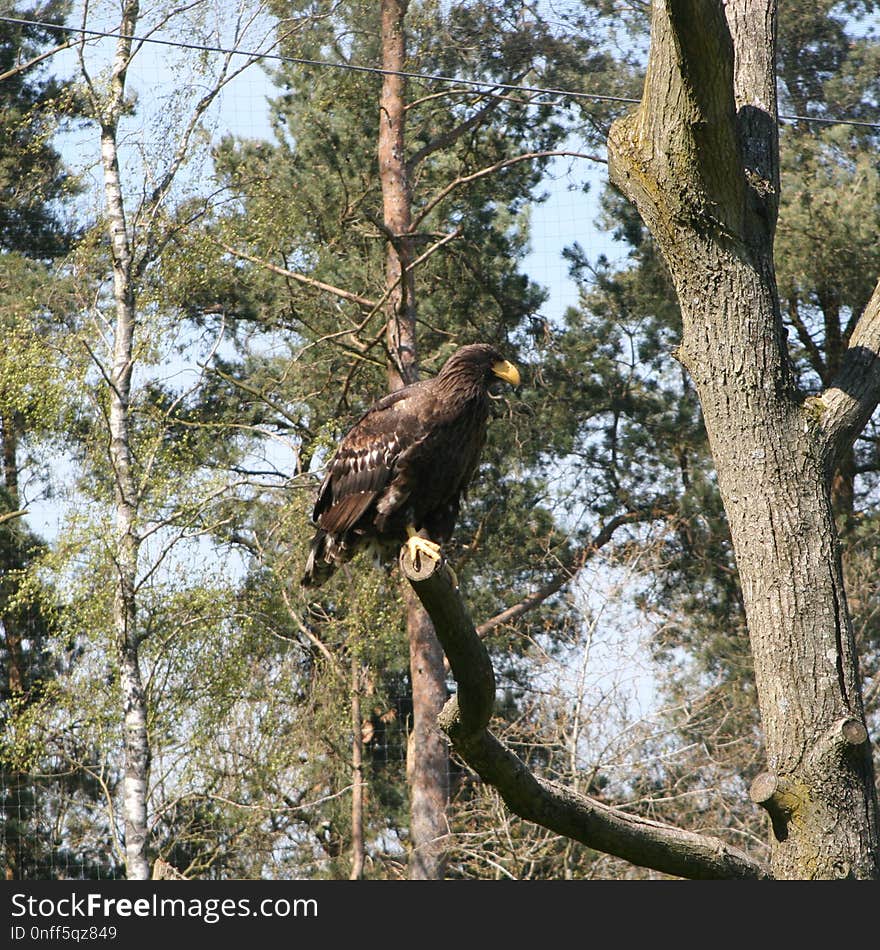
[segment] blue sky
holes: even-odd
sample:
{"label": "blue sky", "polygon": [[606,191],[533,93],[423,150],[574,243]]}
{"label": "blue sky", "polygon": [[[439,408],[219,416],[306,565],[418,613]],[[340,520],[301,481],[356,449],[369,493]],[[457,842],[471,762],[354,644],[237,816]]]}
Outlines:
{"label": "blue sky", "polygon": [[[614,258],[622,249],[595,227],[598,205],[607,170],[605,164],[567,157],[557,159],[541,186],[548,198],[531,207],[531,250],[522,266],[532,280],[546,288],[550,295],[540,314],[552,322],[560,320],[567,307],[577,304],[577,287],[568,274],[568,265],[562,255],[563,249],[577,241],[594,260],[600,253]],[[124,119],[121,141],[132,167],[124,171],[131,190],[139,191],[149,173],[149,160],[168,144],[163,139],[163,124],[176,106],[187,107],[200,92],[196,85],[181,96],[182,83],[192,81],[189,58],[201,54],[145,43],[129,69],[127,87],[137,105],[134,114]],[[277,93],[265,71],[255,64],[227,85],[210,110],[205,123],[205,164],[210,144],[227,134],[253,138],[272,138],[268,100]],[[97,213],[103,204],[103,180],[99,165],[99,142],[95,125],[77,127],[62,138],[62,150],[73,167],[83,171],[89,186],[82,202],[84,215]],[[91,39],[86,48],[90,71],[96,77],[110,65],[116,43],[113,38]],[[36,506],[32,515],[32,526],[51,537],[58,531],[58,498],[54,506]],[[76,55],[70,50],[53,59],[50,68],[62,75],[76,75]],[[247,49],[266,48],[264,28],[242,46]],[[207,163],[188,173],[190,187],[200,185],[192,180]],[[586,195],[581,186],[587,177],[591,183]],[[174,31],[156,33],[172,39]],[[578,151],[579,143],[574,141],[568,147]],[[106,28],[112,31],[116,21],[109,22]]]}
{"label": "blue sky", "polygon": [[[551,296],[541,313],[552,320],[559,319],[567,307],[577,302],[577,291],[562,255],[563,248],[577,241],[594,260],[600,253],[614,259],[622,249],[594,225],[599,212],[598,201],[607,173],[606,165],[583,159],[560,158],[555,162],[541,188],[549,194],[546,200],[531,207],[531,251],[524,265],[531,278],[549,290]],[[131,145],[155,132],[154,125],[172,105],[187,58],[200,55],[191,51],[179,51],[168,46],[145,44],[130,67],[126,85],[137,101],[137,114],[126,122],[126,140]],[[209,139],[216,140],[228,132],[241,137],[272,138],[267,101],[276,91],[265,71],[258,66],[251,66],[223,90],[204,123]],[[94,127],[66,136],[65,153],[76,167],[96,166],[98,155]],[[96,74],[110,63],[116,41],[108,38],[90,41],[87,48],[91,67]],[[51,67],[64,74],[76,72],[75,54],[67,52],[55,58]],[[264,23],[241,46],[248,49],[267,49]],[[93,174],[93,196],[98,203],[102,200],[100,174]],[[169,30],[156,33],[157,38],[175,38],[175,31]],[[585,195],[580,186],[586,178],[590,181],[590,192]],[[117,28],[111,17],[106,30]],[[580,144],[574,140],[569,146],[576,151]],[[145,152],[149,153],[150,143],[144,139]]]}

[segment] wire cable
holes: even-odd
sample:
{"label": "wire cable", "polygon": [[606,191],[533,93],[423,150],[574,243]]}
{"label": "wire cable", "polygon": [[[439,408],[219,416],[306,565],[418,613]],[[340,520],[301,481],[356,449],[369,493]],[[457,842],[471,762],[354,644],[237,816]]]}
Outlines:
{"label": "wire cable", "polygon": [[227,55],[238,55],[256,60],[263,59],[319,68],[327,68],[382,75],[393,75],[408,79],[452,84],[496,91],[515,92],[570,98],[585,98],[603,101],[638,104],[639,99],[589,93],[560,89],[519,85],[481,80],[473,80],[443,75],[392,70],[348,63],[317,60],[274,53],[242,50],[213,45],[169,40],[153,37],[45,23],[0,15],[0,22],[29,26],[38,26],[63,32],[72,32],[95,38],[125,39],[138,43],[149,43],[197,51]]}
{"label": "wire cable", "polygon": [[[69,33],[75,33],[97,39],[125,39],[139,44],[147,43],[208,53],[243,56],[255,60],[269,60],[303,66],[334,69],[380,75],[392,75],[425,82],[445,83],[483,90],[522,93],[558,98],[579,99],[626,104],[640,104],[640,99],[547,87],[520,85],[460,78],[437,74],[390,70],[377,67],[296,57],[278,53],[241,50],[217,45],[203,44],[69,26],[0,15],[0,22],[23,26],[34,26]],[[874,122],[841,117],[819,117],[779,114],[778,121],[799,122],[880,129],[880,120]]]}

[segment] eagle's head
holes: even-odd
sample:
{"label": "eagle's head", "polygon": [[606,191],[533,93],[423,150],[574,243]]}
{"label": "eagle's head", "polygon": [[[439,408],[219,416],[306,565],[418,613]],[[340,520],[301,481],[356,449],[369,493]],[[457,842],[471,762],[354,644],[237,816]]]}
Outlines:
{"label": "eagle's head", "polygon": [[478,343],[464,346],[455,352],[445,363],[437,377],[438,381],[454,383],[458,385],[479,386],[487,390],[491,384],[499,378],[517,387],[520,383],[520,375],[516,366],[510,362],[493,346],[489,344]]}

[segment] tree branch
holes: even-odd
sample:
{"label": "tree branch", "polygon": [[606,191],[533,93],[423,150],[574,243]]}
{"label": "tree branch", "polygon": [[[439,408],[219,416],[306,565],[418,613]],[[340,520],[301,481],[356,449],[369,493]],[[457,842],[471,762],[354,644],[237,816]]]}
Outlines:
{"label": "tree branch", "polygon": [[498,790],[508,807],[521,817],[601,851],[667,874],[694,879],[769,879],[769,873],[759,862],[716,838],[681,829],[625,812],[533,774],[523,761],[501,743],[487,728],[494,704],[495,682],[490,658],[456,589],[447,566],[423,559],[417,569],[404,549],[401,555],[401,568],[432,620],[459,687],[457,695],[448,701],[437,721],[450,738],[457,753],[487,782]]}
{"label": "tree branch", "polygon": [[821,380],[825,381],[827,370],[823,356],[800,315],[797,299],[793,296],[789,299],[787,311],[789,318],[797,333],[798,338],[807,352],[809,361],[817,375]]}
{"label": "tree branch", "polygon": [[531,594],[485,621],[475,629],[480,637],[486,636],[489,632],[502,624],[513,620],[538,606],[558,591],[569,582],[594,554],[610,542],[617,529],[626,524],[641,522],[664,516],[666,512],[656,504],[649,507],[636,509],[617,516],[608,521],[587,544],[583,546],[567,559],[553,579]]}
{"label": "tree branch", "polygon": [[408,172],[411,174],[424,159],[441,149],[450,147],[465,134],[476,127],[499,106],[501,100],[487,92],[489,100],[471,116],[454,127],[435,137],[412,155],[406,162]]}
{"label": "tree branch", "polygon": [[605,159],[590,154],[572,151],[560,150],[549,150],[525,153],[509,159],[503,160],[472,173],[455,179],[443,188],[421,208],[411,224],[414,231],[434,208],[456,189],[461,186],[480,179],[520,162],[552,157],[569,157],[582,158],[598,162],[605,163]]}
{"label": "tree branch", "polygon": [[808,400],[808,405],[821,409],[820,419],[824,435],[824,446],[826,457],[831,465],[849,448],[867,423],[880,400],[880,281],[851,336],[840,370],[828,388],[815,400]]}
{"label": "tree branch", "polygon": [[379,305],[372,300],[299,273],[290,270],[239,250],[221,241],[214,241],[229,253],[241,259],[258,265],[270,271],[293,280],[302,284],[331,294],[341,299],[354,303],[362,309],[373,313]]}
{"label": "tree branch", "polygon": [[78,39],[71,39],[60,44],[36,56],[25,62],[20,63],[6,71],[0,74],[0,83],[16,75],[26,71],[48,58],[72,47],[76,45],[79,41]]}

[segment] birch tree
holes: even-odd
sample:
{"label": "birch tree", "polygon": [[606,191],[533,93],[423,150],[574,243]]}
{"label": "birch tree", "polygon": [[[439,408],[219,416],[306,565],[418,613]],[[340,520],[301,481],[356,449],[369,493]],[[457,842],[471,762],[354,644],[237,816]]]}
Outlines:
{"label": "birch tree", "polygon": [[[150,741],[148,733],[148,706],[142,678],[140,651],[147,629],[138,619],[139,589],[156,568],[156,560],[145,568],[140,559],[144,537],[156,532],[155,514],[147,509],[151,476],[149,456],[137,458],[132,412],[134,372],[138,364],[138,336],[142,321],[138,303],[151,268],[163,253],[182,222],[173,221],[166,206],[173,187],[190,158],[198,127],[223,88],[255,60],[224,54],[205,90],[176,128],[170,155],[157,161],[146,188],[136,181],[126,181],[126,165],[122,154],[126,121],[133,107],[127,81],[133,61],[154,31],[174,25],[176,15],[198,16],[200,4],[181,10],[142,10],[139,0],[124,0],[116,27],[115,51],[106,77],[94,74],[84,32],[78,46],[80,79],[90,114],[99,131],[104,204],[104,227],[110,253],[113,315],[102,334],[107,353],[89,348],[106,394],[107,459],[112,475],[115,518],[113,542],[114,586],[112,625],[119,666],[125,760],[122,799],[127,877],[140,880],[150,878],[148,805],[150,769]],[[251,11],[241,11],[232,40],[234,46],[260,14],[258,6]],[[93,21],[87,5],[82,14],[86,32]],[[168,551],[157,555],[159,563]]]}

